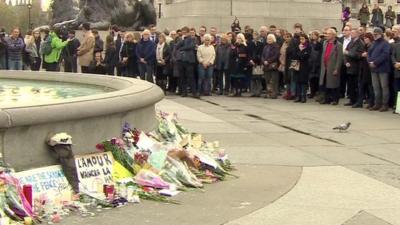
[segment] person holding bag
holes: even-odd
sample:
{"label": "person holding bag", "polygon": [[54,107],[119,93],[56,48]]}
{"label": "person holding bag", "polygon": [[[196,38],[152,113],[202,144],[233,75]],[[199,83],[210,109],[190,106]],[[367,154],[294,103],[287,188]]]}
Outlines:
{"label": "person holding bag", "polygon": [[261,60],[261,56],[263,51],[264,45],[263,41],[261,36],[257,34],[257,36],[254,41],[255,45],[254,58],[253,56],[254,65],[252,70],[251,89],[252,94],[251,97],[260,97],[262,89],[262,81],[264,73],[263,66]]}
{"label": "person holding bag", "polygon": [[268,83],[271,83],[271,87],[272,91],[270,95],[268,95],[268,90],[266,96],[265,94],[265,98],[277,99],[278,94],[279,90],[279,76],[278,67],[280,48],[278,44],[276,43],[276,39],[275,35],[271,34],[270,33],[267,37],[267,43],[263,50],[263,52],[261,58],[261,62],[263,63],[264,73],[264,78],[267,86],[268,88]]}
{"label": "person holding bag", "polygon": [[303,33],[301,34],[300,35],[300,44],[299,44],[297,53],[299,60],[299,64],[298,62],[299,67],[298,71],[294,72],[297,74],[294,77],[296,84],[296,94],[297,98],[296,98],[295,102],[298,102],[305,103],[307,94],[310,69],[309,60],[311,53],[312,49],[307,35]]}

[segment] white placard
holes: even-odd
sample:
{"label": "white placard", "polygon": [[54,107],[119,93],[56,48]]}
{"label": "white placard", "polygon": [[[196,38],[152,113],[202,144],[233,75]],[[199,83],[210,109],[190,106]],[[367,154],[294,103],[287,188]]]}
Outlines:
{"label": "white placard", "polygon": [[103,184],[109,184],[113,183],[112,173],[113,169],[113,162],[114,160],[112,154],[109,152],[103,152],[105,153],[100,153],[85,155],[80,155],[75,157],[75,161],[79,180],[81,188],[84,190],[92,192],[101,192]]}

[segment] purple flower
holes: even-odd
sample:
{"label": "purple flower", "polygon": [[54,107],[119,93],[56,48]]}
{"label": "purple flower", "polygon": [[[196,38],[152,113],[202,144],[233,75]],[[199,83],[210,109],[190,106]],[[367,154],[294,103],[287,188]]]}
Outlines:
{"label": "purple flower", "polygon": [[131,125],[127,122],[125,122],[122,130],[122,133],[125,133],[131,131]]}

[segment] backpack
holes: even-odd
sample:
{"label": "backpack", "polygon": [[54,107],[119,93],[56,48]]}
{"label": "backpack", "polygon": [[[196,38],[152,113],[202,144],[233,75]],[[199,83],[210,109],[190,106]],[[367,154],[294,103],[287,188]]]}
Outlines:
{"label": "backpack", "polygon": [[51,47],[52,39],[49,35],[49,37],[47,37],[41,45],[40,48],[40,54],[43,55],[50,55],[52,51],[52,45]]}

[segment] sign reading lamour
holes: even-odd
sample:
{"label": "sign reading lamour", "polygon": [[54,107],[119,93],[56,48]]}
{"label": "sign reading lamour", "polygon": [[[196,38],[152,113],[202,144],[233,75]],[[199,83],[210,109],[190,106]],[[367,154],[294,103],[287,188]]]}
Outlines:
{"label": "sign reading lamour", "polygon": [[52,191],[57,192],[70,188],[68,182],[62,171],[61,167],[57,165],[58,166],[52,166],[19,172],[15,174],[18,179],[22,185],[28,184],[32,185],[33,195],[35,196]]}
{"label": "sign reading lamour", "polygon": [[113,165],[114,160],[112,155],[109,151],[104,153],[99,153],[87,155],[82,155],[76,156],[75,161],[78,176],[81,186],[85,189],[92,191],[97,191],[99,187],[105,184],[113,183],[112,173]]}

